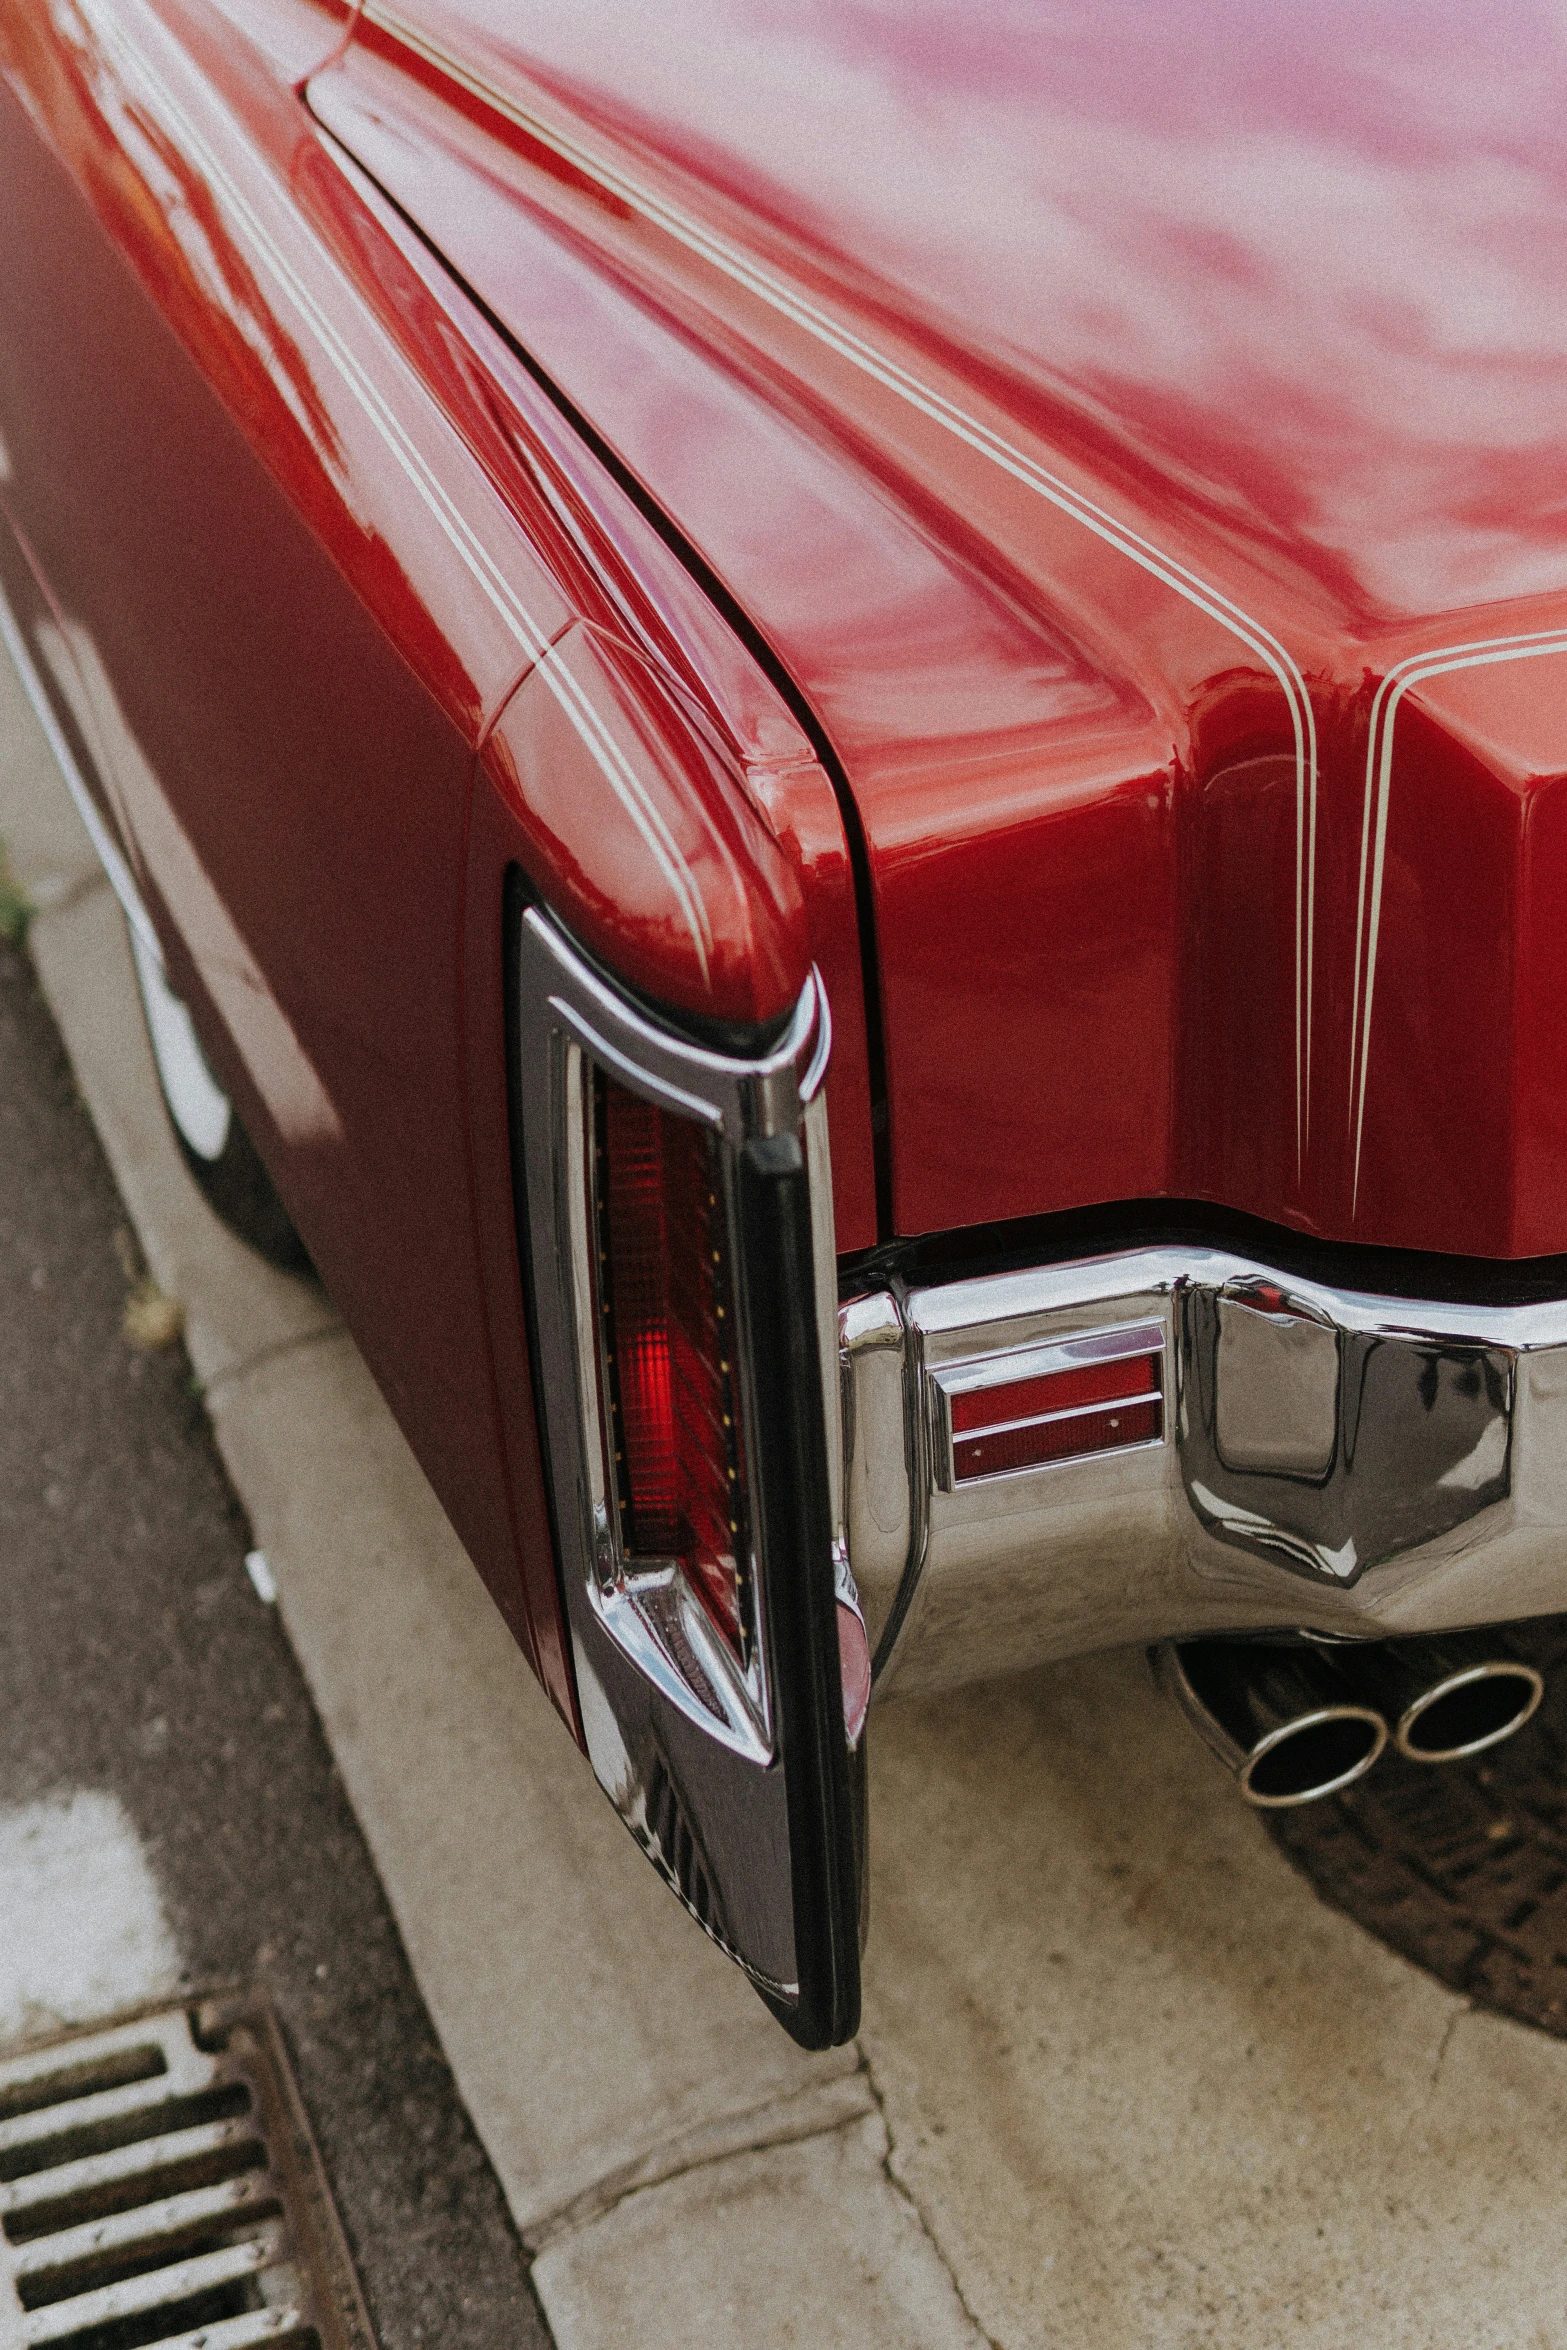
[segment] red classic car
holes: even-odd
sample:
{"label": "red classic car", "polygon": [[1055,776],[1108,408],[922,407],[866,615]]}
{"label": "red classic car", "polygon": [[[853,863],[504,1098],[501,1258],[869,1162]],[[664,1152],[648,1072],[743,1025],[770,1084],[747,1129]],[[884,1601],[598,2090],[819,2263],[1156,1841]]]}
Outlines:
{"label": "red classic car", "polygon": [[998,0],[0,0],[0,622],[125,910],[172,1118],[213,1202],[263,1249],[319,1268],[488,1585],[616,1808],[669,1884],[803,2043],[842,2040],[857,2023],[870,1688],[921,1690],[1138,1641],[1255,1803],[1305,1801],[1370,1768],[1388,1738],[1427,1762],[1475,1752],[1528,1718],[1540,1681],[1497,1626],[1567,1602],[1567,348],[1563,29],[1543,11],[1306,5],[1010,6]]}

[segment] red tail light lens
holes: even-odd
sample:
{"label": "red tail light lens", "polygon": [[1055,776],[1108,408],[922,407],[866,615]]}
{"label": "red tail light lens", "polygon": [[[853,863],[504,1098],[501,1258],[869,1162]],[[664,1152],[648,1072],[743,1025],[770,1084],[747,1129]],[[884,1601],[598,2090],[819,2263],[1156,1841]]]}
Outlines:
{"label": "red tail light lens", "polygon": [[599,1299],[622,1548],[629,1562],[677,1559],[711,1619],[743,1662],[748,1648],[747,1542],[741,1429],[734,1369],[734,1321],[717,1145],[702,1125],[670,1114],[601,1074],[597,1079],[595,1153]]}

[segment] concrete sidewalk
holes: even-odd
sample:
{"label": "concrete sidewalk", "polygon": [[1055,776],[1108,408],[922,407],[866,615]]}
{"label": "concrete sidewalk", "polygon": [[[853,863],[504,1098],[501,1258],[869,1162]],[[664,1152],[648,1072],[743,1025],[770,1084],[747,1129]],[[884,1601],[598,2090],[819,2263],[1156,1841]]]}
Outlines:
{"label": "concrete sidewalk", "polygon": [[[0,1734],[0,2047],[229,1985],[268,2002],[284,2031],[383,2350],[549,2350],[509,2211],[447,2066],[293,1652],[245,1566],[249,1537],[179,1346],[136,1344],[125,1331],[128,1309],[146,1305],[119,1196],[27,957],[0,938]],[[10,2247],[0,2247],[0,2342],[15,2350],[18,2279]],[[0,2120],[0,2175],[14,2176],[15,2130]],[[74,2318],[52,2299],[44,2323],[70,2336]],[[0,2184],[0,2217],[13,2224],[13,2189]]]}
{"label": "concrete sidewalk", "polygon": [[35,906],[34,958],[154,1274],[180,1300],[224,1459],[278,1580],[283,1612],[456,2078],[528,2244],[542,2302],[564,2350],[772,2350],[772,2345],[1033,2346],[1306,2343],[1567,2345],[1560,2144],[1567,2121],[1567,2047],[1470,2008],[1316,1902],[1148,1683],[1140,1659],[1114,1655],[941,1701],[889,1703],[872,1723],[873,1915],[860,2049],[803,2058],[665,1893],[608,1809],[513,1647],[346,1336],[314,1290],[269,1271],[211,1222],[165,1130],[118,915],[10,672],[0,678],[0,835]]}

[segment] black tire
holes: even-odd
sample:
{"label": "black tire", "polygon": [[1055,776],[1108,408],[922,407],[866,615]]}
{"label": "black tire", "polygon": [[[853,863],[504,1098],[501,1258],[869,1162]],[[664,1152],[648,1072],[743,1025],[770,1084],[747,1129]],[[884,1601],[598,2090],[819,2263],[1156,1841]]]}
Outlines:
{"label": "black tire", "polygon": [[159,1082],[172,1131],[191,1174],[213,1210],[229,1229],[275,1266],[292,1273],[312,1273],[310,1257],[237,1111],[211,1071],[185,1005],[170,987],[155,946],[130,923],[132,955]]}

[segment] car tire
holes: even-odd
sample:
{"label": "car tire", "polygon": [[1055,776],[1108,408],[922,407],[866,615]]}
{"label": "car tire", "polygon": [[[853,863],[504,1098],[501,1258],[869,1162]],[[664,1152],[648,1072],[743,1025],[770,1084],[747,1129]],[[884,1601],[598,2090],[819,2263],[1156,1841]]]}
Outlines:
{"label": "car tire", "polygon": [[173,1133],[190,1172],[213,1210],[231,1231],[273,1264],[289,1272],[308,1273],[313,1269],[306,1249],[234,1105],[213,1074],[184,1001],[170,988],[160,956],[132,921],[128,926],[134,964],[159,1083]]}

